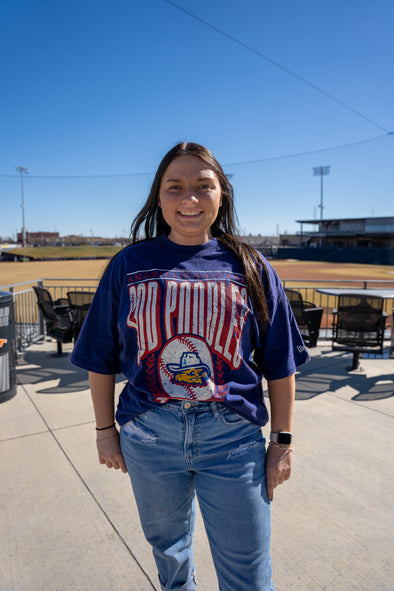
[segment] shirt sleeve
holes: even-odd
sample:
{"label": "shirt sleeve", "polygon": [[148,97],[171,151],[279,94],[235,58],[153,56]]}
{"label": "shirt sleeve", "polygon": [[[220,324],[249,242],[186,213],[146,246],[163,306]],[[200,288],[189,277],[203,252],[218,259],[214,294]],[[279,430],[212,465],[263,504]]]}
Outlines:
{"label": "shirt sleeve", "polygon": [[110,264],[100,282],[79,335],[71,356],[71,363],[95,373],[108,374],[120,373],[120,353],[122,345],[118,327],[118,318],[122,280],[122,256],[118,255]]}
{"label": "shirt sleeve", "polygon": [[261,350],[257,352],[258,361],[264,376],[268,380],[282,379],[291,375],[296,371],[296,367],[310,360],[307,349],[301,335],[290,305],[283,288],[281,281],[272,266],[266,263],[268,280],[262,281],[265,285],[267,302],[270,316],[270,320],[266,330],[263,334],[261,340]]}

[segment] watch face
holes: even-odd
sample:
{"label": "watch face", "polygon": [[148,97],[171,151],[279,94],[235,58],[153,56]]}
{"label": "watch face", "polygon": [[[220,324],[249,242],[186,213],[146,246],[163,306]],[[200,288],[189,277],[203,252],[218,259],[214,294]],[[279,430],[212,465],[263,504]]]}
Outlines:
{"label": "watch face", "polygon": [[291,434],[289,433],[278,433],[278,444],[289,445],[291,444]]}

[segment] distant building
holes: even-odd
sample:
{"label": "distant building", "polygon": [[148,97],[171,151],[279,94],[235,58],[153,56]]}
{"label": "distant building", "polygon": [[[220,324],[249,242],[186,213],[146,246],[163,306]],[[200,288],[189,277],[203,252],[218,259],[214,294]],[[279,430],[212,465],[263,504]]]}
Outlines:
{"label": "distant building", "polygon": [[[351,218],[345,219],[341,218],[322,220],[295,220],[301,225],[300,236],[301,244],[308,245],[343,248],[394,248],[394,217],[377,217],[363,218]],[[309,230],[304,227],[306,225],[313,225],[316,229]]]}
{"label": "distant building", "polygon": [[116,237],[111,238],[107,238],[90,236],[72,235],[61,237],[65,245],[70,246],[86,245],[93,246],[99,246],[110,245],[123,246],[129,243],[130,241],[129,239]]}
{"label": "distant building", "polygon": [[[25,229],[25,233],[26,245],[33,246],[52,246],[57,245],[60,240],[59,232],[46,232],[42,231],[38,232],[30,232]],[[23,233],[21,232],[17,234],[17,242],[23,243]]]}
{"label": "distant building", "polygon": [[[69,246],[90,245],[94,246],[109,245],[124,245],[129,243],[129,239],[121,238],[108,238],[77,235],[60,236],[58,232],[43,232],[45,231],[31,232],[25,230],[26,244],[28,246],[42,247],[43,246]],[[22,232],[17,234],[17,242],[22,243],[23,241],[23,237]]]}
{"label": "distant building", "polygon": [[301,237],[299,234],[281,234],[279,237],[279,245],[282,246],[301,246],[302,242]]}
{"label": "distant building", "polygon": [[242,241],[256,248],[260,247],[277,246],[279,243],[279,237],[275,236],[262,236],[261,234],[255,235],[250,234],[246,235],[240,237]]}

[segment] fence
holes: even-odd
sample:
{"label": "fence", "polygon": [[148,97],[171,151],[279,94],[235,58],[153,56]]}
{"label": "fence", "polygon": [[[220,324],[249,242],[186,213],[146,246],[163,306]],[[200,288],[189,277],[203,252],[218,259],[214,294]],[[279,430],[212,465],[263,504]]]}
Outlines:
{"label": "fence", "polygon": [[[349,288],[349,292],[353,289],[394,289],[394,280],[350,280],[283,280],[283,286],[294,289],[300,292],[304,300],[312,302],[318,306],[323,308],[323,314],[321,324],[320,339],[329,339],[331,336],[332,318],[332,311],[336,307],[337,297],[317,292],[318,288]],[[393,329],[394,318],[393,320],[394,298],[388,298],[384,300],[384,310],[387,314],[386,333],[385,337],[389,339]]]}
{"label": "fence", "polygon": [[394,265],[394,248],[389,247],[385,248],[370,247],[366,248],[357,247],[339,247],[331,246],[314,248],[310,247],[270,246],[272,247],[263,247],[257,249],[264,255],[274,259],[293,259],[309,261],[321,261],[343,263],[366,264]]}
{"label": "fence", "polygon": [[[34,291],[32,285],[40,285],[49,290],[54,300],[67,297],[67,292],[73,290],[96,291],[98,280],[94,279],[40,279],[32,281],[0,287],[0,291],[8,290],[13,293],[15,310],[16,337],[18,350],[22,350],[45,336],[45,328],[43,320],[38,310]],[[336,304],[336,297],[320,293],[316,289],[326,287],[343,287],[368,289],[379,288],[394,288],[394,281],[380,280],[362,281],[356,280],[310,280],[283,280],[284,286],[294,289],[300,292],[304,300],[313,302],[324,309],[321,325],[320,339],[331,339],[332,311]],[[385,311],[388,317],[386,329],[388,340],[393,329],[393,316],[394,298],[387,298],[385,302]],[[31,285],[26,289],[21,288]]]}
{"label": "fence", "polygon": [[94,279],[42,279],[4,286],[0,287],[0,291],[9,291],[13,293],[14,303],[15,322],[16,344],[17,350],[21,351],[27,348],[31,344],[45,338],[45,323],[38,309],[36,298],[32,285],[37,285],[45,288],[49,290],[54,301],[63,298],[67,298],[67,292],[72,290],[85,291],[96,291],[98,280]]}

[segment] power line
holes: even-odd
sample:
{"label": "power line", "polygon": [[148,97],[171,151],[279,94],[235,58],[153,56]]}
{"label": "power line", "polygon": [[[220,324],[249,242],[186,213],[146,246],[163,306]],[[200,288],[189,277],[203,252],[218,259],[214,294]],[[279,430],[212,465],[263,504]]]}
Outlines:
{"label": "power line", "polygon": [[170,0],[164,0],[165,2],[199,22],[205,26],[213,30],[217,33],[227,38],[263,59],[269,63],[295,78],[316,91],[350,111],[356,115],[367,121],[384,132],[389,133],[388,130],[373,120],[354,108],[305,78],[262,53],[254,48],[198,16],[175,3]]}
{"label": "power line", "polygon": [[[380,140],[388,136],[394,136],[394,132],[387,132],[385,134],[362,140],[350,143],[343,144],[330,147],[295,153],[241,161],[222,164],[225,167],[245,165],[292,158],[315,154],[322,152],[334,151],[340,149],[344,149]],[[151,176],[156,173],[152,172],[141,172],[119,173],[110,174],[88,175],[62,175],[58,176],[54,175],[29,175],[29,179],[76,179],[115,178],[141,176]],[[4,174],[0,174],[0,178],[15,178],[15,175]]]}
{"label": "power line", "polygon": [[367,143],[376,141],[384,138],[389,135],[393,135],[393,132],[388,132],[388,133],[371,138],[350,143],[339,145],[332,147],[326,148],[322,148],[314,150],[284,155],[263,158],[237,162],[227,163],[226,162],[225,167],[232,166],[251,164],[278,160],[287,159],[309,155],[315,154],[323,152],[333,151],[347,148]]}
{"label": "power line", "polygon": [[[30,175],[30,178],[39,179],[73,179],[106,178],[134,177],[135,176],[150,176],[155,173],[149,172],[132,172],[128,173],[117,173],[103,174],[81,175]],[[4,174],[0,174],[0,178],[14,178],[15,175]]]}

